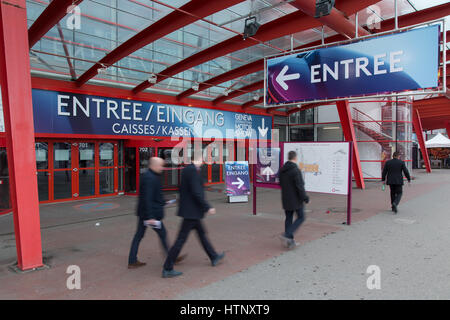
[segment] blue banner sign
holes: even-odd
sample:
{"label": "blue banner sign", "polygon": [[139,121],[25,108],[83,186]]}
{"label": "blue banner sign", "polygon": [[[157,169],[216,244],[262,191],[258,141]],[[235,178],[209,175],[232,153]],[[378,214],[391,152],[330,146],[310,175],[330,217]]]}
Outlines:
{"label": "blue banner sign", "polygon": [[226,179],[225,177],[226,185],[226,194],[229,196],[235,196],[250,195],[250,185],[249,170],[249,166],[247,161],[227,161],[225,163],[225,167]]}
{"label": "blue banner sign", "polygon": [[289,103],[341,98],[374,94],[379,94],[438,87],[439,42],[440,30],[439,24],[432,26],[366,40],[344,45],[325,48],[273,58],[267,60],[266,99],[266,104],[272,105]]}
{"label": "blue banner sign", "polygon": [[256,182],[261,183],[268,183],[270,184],[279,183],[279,179],[280,159],[280,148],[257,148],[257,162],[255,168]]}
{"label": "blue banner sign", "polygon": [[267,116],[191,107],[130,100],[80,94],[33,89],[32,95],[33,103],[35,132],[51,134],[79,134],[102,135],[139,136],[215,138],[232,139],[271,139],[272,117]]}

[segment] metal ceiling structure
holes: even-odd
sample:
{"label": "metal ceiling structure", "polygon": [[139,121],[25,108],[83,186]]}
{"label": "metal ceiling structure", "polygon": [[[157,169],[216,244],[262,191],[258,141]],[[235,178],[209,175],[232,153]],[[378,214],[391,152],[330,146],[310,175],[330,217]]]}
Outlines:
{"label": "metal ceiling structure", "polygon": [[[181,101],[188,97],[210,101],[214,104],[226,102],[238,105],[243,109],[250,107],[262,107],[264,56],[354,38],[358,23],[358,36],[387,31],[395,28],[395,11],[398,15],[398,27],[403,27],[450,16],[450,2],[443,0],[337,0],[330,15],[318,19],[314,18],[315,0],[227,0],[215,1],[193,0],[52,0],[27,0],[27,11],[32,74],[50,77],[57,74],[59,79],[73,80],[81,88],[87,83],[99,83],[127,88],[135,94],[143,91],[175,96]],[[244,22],[250,16],[255,16],[261,25],[255,36],[243,40]],[[375,21],[381,22],[375,29],[368,26]],[[74,27],[73,19],[79,19],[79,25]],[[281,108],[269,108],[268,113]]]}

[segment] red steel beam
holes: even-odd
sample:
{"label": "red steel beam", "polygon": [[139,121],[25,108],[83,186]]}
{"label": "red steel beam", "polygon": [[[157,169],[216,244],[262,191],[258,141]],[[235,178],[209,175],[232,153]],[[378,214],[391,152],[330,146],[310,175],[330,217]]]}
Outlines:
{"label": "red steel beam", "polygon": [[[340,12],[335,6],[331,11],[329,15],[317,19],[322,22],[322,24],[327,26],[343,36],[348,39],[355,38],[355,24],[348,20],[341,11]],[[308,15],[314,17],[316,9],[316,0],[297,0],[290,4],[302,11]],[[361,27],[358,27],[358,35],[360,36],[369,35],[370,33],[366,30]]]}
{"label": "red steel beam", "polygon": [[[398,20],[398,24],[399,28],[405,27],[442,18],[450,15],[450,2],[441,5],[435,6],[415,12],[399,16]],[[395,28],[395,19],[389,19],[381,22],[381,30],[386,31],[391,30]]]}
{"label": "red steel beam", "polygon": [[[175,10],[138,33],[120,45],[109,53],[77,79],[77,85],[81,86],[93,77],[97,75],[97,70],[103,65],[108,66],[112,65],[121,59],[131,54],[141,48],[175,31],[200,19],[209,16],[245,0],[226,0],[216,1],[192,0],[180,8],[183,12],[179,10]],[[188,11],[190,14],[183,13]]]}
{"label": "red steel beam", "polygon": [[424,159],[426,170],[429,173],[431,173],[431,166],[430,161],[427,150],[425,144],[425,140],[423,134],[423,130],[419,112],[417,109],[413,108],[413,125],[419,144],[423,159]]}
{"label": "red steel beam", "polygon": [[2,93],[8,163],[9,167],[10,189],[15,233],[18,268],[25,270],[37,268],[43,265],[40,226],[38,191],[36,171],[35,142],[31,86],[29,47],[27,24],[26,0],[9,0],[0,2],[0,81]]}
{"label": "red steel beam", "polygon": [[[200,91],[204,90],[208,88],[233,79],[242,76],[263,70],[264,66],[264,58],[250,63],[229,71],[206,81],[205,82],[212,85],[200,84]],[[449,14],[450,6],[449,4],[445,4],[400,16],[398,21],[402,21],[402,26],[411,25],[428,21],[427,18],[431,18],[433,20],[444,17]],[[360,6],[364,5],[369,6],[377,2],[372,0],[373,1],[354,1],[342,2],[342,6],[343,10],[336,3],[336,7],[349,15],[353,14],[362,9]],[[373,33],[378,33],[390,30],[395,24],[395,19],[392,18],[381,22],[381,28],[372,30]],[[344,36],[338,34],[325,39],[325,43],[331,43],[346,40]],[[321,45],[321,40],[317,40],[294,48],[294,50],[304,49],[310,47]],[[195,93],[191,88],[178,95],[179,99],[185,98]],[[422,12],[424,12],[424,16],[422,18]],[[232,78],[235,73],[236,77]]]}
{"label": "red steel beam", "polygon": [[251,100],[241,105],[241,109],[244,110],[255,105],[263,102],[263,97],[260,97],[259,99],[255,101],[256,100]]}
{"label": "red steel beam", "polygon": [[[255,40],[251,39],[244,41],[241,36],[236,36],[232,38],[215,45],[175,64],[161,72],[158,82],[175,75],[192,67],[227,54],[259,43]],[[263,41],[267,41],[298,32],[317,27],[322,25],[322,23],[300,11],[297,11],[274,20],[261,26],[256,35],[258,40]],[[345,2],[341,1],[341,5],[352,5],[347,9],[353,13],[365,8],[363,5],[369,5],[378,2],[378,0],[363,1],[359,0],[350,0]],[[146,81],[144,81],[134,88],[132,92],[137,93],[153,85]],[[183,92],[179,98],[183,98],[195,92],[189,91],[189,93]]]}
{"label": "red steel beam", "polygon": [[[274,39],[290,34],[317,27],[322,25],[319,21],[307,15],[300,11],[297,11],[281,17],[263,25],[259,29],[256,35],[257,39],[250,39],[243,40],[242,36],[238,35],[217,44],[193,55],[171,66],[160,72],[157,81],[160,82],[179,73],[206,62],[233,52],[258,44],[257,40],[265,42]],[[132,92],[137,93],[153,85],[146,81],[144,81],[134,88]]]}
{"label": "red steel beam", "polygon": [[434,98],[418,100],[416,100],[412,103],[415,107],[419,107],[428,105],[441,104],[449,104],[450,102],[446,97],[436,97]]}
{"label": "red steel beam", "polygon": [[346,141],[350,141],[353,142],[353,174],[355,178],[357,186],[362,189],[365,189],[365,183],[363,177],[362,169],[359,154],[357,140],[355,133],[351,111],[350,106],[348,100],[336,102],[337,109],[340,119],[344,135]]}
{"label": "red steel beam", "polygon": [[70,6],[79,4],[84,0],[55,0],[50,2],[43,12],[41,14],[35,21],[28,31],[29,48],[31,48],[57,23],[67,14],[67,11]]}
{"label": "red steel beam", "polygon": [[[231,80],[236,78],[256,72],[262,70],[264,67],[264,61],[265,60],[261,59],[248,64],[247,64],[224,73],[210,79],[203,83],[199,84],[199,91],[203,91],[211,87]],[[192,88],[180,93],[177,97],[177,99],[180,100],[196,93],[198,91],[194,91]]]}
{"label": "red steel beam", "polygon": [[256,82],[233,91],[226,96],[224,95],[220,96],[212,101],[214,105],[234,98],[239,96],[253,91],[258,90],[264,87],[264,80],[263,80]]}

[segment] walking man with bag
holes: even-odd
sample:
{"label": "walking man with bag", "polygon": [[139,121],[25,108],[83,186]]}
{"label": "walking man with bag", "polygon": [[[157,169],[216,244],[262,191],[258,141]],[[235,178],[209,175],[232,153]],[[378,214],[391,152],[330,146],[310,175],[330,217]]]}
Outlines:
{"label": "walking man with bag", "polygon": [[[166,204],[162,194],[162,187],[160,181],[160,175],[164,167],[164,159],[157,157],[152,157],[149,162],[149,170],[140,176],[139,199],[138,201],[137,212],[138,219],[137,230],[132,241],[129,255],[128,268],[133,269],[147,265],[143,262],[140,262],[137,258],[137,256],[139,245],[146,232],[147,226],[151,226],[159,237],[164,251],[166,255],[168,253],[167,234],[165,227],[162,221],[164,217],[164,207]],[[185,256],[181,256],[177,262],[183,260]]]}

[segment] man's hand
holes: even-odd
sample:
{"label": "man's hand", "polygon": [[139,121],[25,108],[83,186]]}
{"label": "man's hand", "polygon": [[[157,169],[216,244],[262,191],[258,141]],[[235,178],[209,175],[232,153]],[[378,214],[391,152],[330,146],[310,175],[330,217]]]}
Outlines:
{"label": "man's hand", "polygon": [[304,200],[305,203],[308,204],[310,200],[309,196],[306,196],[306,198]]}
{"label": "man's hand", "polygon": [[210,215],[216,214],[216,209],[214,208],[210,208],[207,212],[207,214],[212,214]]}

